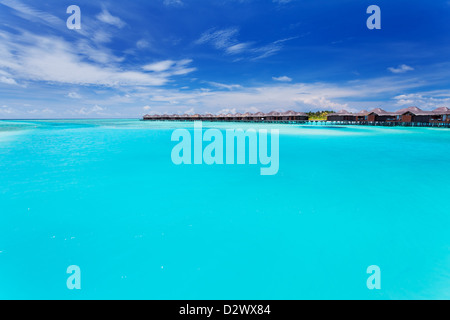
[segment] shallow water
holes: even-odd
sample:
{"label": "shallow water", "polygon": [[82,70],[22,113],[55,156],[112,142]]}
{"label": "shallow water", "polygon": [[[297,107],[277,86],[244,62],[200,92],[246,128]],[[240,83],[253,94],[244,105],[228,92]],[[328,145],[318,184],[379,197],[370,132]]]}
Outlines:
{"label": "shallow water", "polygon": [[[174,128],[192,128],[192,123],[146,122],[135,120],[68,120],[64,121],[0,121],[0,299],[7,299],[142,299],[450,299],[450,183],[450,129],[361,127],[315,127],[269,124],[203,123],[204,128],[276,128],[280,130],[280,169],[276,176],[261,176],[258,165],[173,165],[170,155],[174,144],[170,138]],[[66,288],[67,267],[71,265],[81,266],[82,289],[71,291]],[[366,268],[377,264],[381,269],[381,290],[368,290]]]}

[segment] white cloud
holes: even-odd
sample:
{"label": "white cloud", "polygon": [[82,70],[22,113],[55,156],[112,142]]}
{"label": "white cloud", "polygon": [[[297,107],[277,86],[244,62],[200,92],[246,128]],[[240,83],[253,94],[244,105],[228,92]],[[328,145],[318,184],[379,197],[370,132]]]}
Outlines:
{"label": "white cloud", "polygon": [[210,43],[217,49],[225,49],[232,46],[236,45],[237,40],[235,39],[239,32],[239,29],[235,27],[231,28],[220,30],[211,29],[202,34],[202,36],[195,42],[198,44],[203,44]]}
{"label": "white cloud", "polygon": [[230,90],[242,88],[242,86],[237,84],[235,84],[229,85],[216,82],[207,82],[210,84],[218,88],[226,89]]}
{"label": "white cloud", "polygon": [[249,48],[251,44],[249,43],[238,43],[240,44],[233,45],[227,48],[226,49],[226,53],[231,54],[238,54],[243,52]]}
{"label": "white cloud", "polygon": [[296,37],[278,40],[268,44],[262,45],[258,45],[254,42],[242,42],[238,40],[239,29],[235,27],[218,30],[214,28],[204,32],[201,36],[194,44],[211,44],[215,49],[220,50],[229,55],[236,55],[238,54],[245,55],[250,59],[254,60],[266,58],[279,52],[283,47],[283,43],[296,38]]}
{"label": "white cloud", "polygon": [[291,2],[293,0],[273,0],[274,3],[282,4],[286,4]]}
{"label": "white cloud", "polygon": [[184,4],[182,0],[164,0],[163,3],[164,5],[169,6],[182,6]]}
{"label": "white cloud", "polygon": [[82,97],[76,92],[69,92],[67,95],[67,97],[74,99],[81,99]]}
{"label": "white cloud", "polygon": [[103,8],[102,12],[96,16],[98,20],[102,21],[103,22],[117,27],[118,28],[122,28],[127,24],[118,17],[116,17],[110,14],[110,12],[105,8]]}
{"label": "white cloud", "polygon": [[112,54],[109,49],[101,48],[95,47],[97,46],[92,46],[89,42],[85,40],[81,40],[76,44],[76,48],[80,54],[92,61],[103,64],[108,65],[121,62],[124,60],[122,57],[117,57]]}
{"label": "white cloud", "polygon": [[415,106],[419,107],[424,110],[432,110],[441,107],[450,107],[450,92],[445,92],[437,94],[436,92],[426,92],[422,93],[406,94],[395,96],[393,100],[396,100],[396,105],[403,107],[408,106]]}
{"label": "white cloud", "polygon": [[30,6],[25,4],[18,0],[0,0],[0,3],[11,8],[15,10],[16,15],[28,20],[33,21],[41,22],[51,26],[60,26],[65,25],[65,21],[57,17],[42,11],[35,9]]}
{"label": "white cloud", "polygon": [[230,108],[232,109],[226,108],[224,109],[222,109],[217,112],[217,114],[226,114],[230,113],[233,114],[237,113],[237,112],[236,108]]}
{"label": "white cloud", "polygon": [[[166,84],[172,76],[183,75],[195,71],[195,68],[187,67],[193,60],[187,59],[176,61],[170,69],[163,72],[154,72],[150,73],[139,70],[127,69],[119,65],[123,59],[115,56],[107,50],[95,48],[82,41],[77,44],[72,44],[60,38],[39,36],[28,33],[18,34],[11,34],[0,30],[0,70],[7,71],[15,75],[15,80],[29,80],[81,85],[128,86],[138,85],[149,86],[158,86]],[[3,82],[13,83],[6,76]]]}
{"label": "white cloud", "polygon": [[146,65],[142,69],[146,71],[159,73],[167,75],[184,75],[196,71],[196,68],[188,67],[188,65],[193,61],[190,59],[184,59],[179,61],[167,60],[161,61]]}
{"label": "white cloud", "polygon": [[27,113],[30,114],[44,115],[45,114],[53,114],[55,113],[52,109],[46,108],[42,109],[36,109],[28,110]]}
{"label": "white cloud", "polygon": [[138,41],[137,40],[136,47],[139,49],[144,49],[149,47],[150,45],[150,44],[147,40],[143,39],[142,39]]}
{"label": "white cloud", "polygon": [[396,74],[403,73],[405,73],[409,71],[413,71],[415,69],[407,65],[403,64],[396,68],[392,67],[388,68],[389,71]]}
{"label": "white cloud", "polygon": [[0,76],[0,83],[2,83],[12,85],[17,85],[17,82],[13,79],[8,77],[2,76]]}
{"label": "white cloud", "polygon": [[191,108],[187,110],[183,113],[190,114],[194,114],[195,112],[195,108]]}
{"label": "white cloud", "polygon": [[172,66],[174,66],[176,62],[172,60],[166,60],[164,61],[157,62],[150,64],[149,64],[143,67],[144,70],[154,72],[161,72],[169,70]]}
{"label": "white cloud", "polygon": [[97,43],[106,43],[111,42],[112,38],[112,34],[109,33],[102,30],[98,30],[100,31],[95,32],[93,37],[92,40]]}
{"label": "white cloud", "polygon": [[278,77],[272,77],[273,80],[281,82],[291,82],[292,80],[292,78],[285,76],[282,76]]}
{"label": "white cloud", "polygon": [[97,105],[96,105],[91,108],[86,108],[84,107],[76,111],[76,113],[77,113],[84,116],[93,115],[103,116],[107,114],[104,112],[106,109]]}
{"label": "white cloud", "polygon": [[8,115],[13,113],[14,111],[14,110],[6,105],[2,105],[1,107],[0,105],[0,114],[8,114]]}

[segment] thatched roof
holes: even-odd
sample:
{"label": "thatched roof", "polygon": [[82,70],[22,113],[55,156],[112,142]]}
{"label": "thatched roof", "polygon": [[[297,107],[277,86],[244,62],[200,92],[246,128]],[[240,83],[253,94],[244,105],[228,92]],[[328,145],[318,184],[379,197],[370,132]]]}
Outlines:
{"label": "thatched roof", "polygon": [[450,115],[450,109],[446,107],[442,107],[438,108],[432,111],[435,114],[446,115]]}
{"label": "thatched roof", "polygon": [[398,115],[398,113],[394,112],[388,112],[385,110],[380,108],[376,108],[376,109],[371,110],[369,114],[375,114],[379,116],[385,116]]}
{"label": "thatched roof", "polygon": [[417,116],[424,115],[434,115],[434,113],[430,111],[425,111],[417,107],[409,107],[397,111],[396,113],[399,114],[403,115],[407,113],[410,113]]}
{"label": "thatched roof", "polygon": [[289,111],[283,112],[281,112],[281,115],[284,116],[307,116],[307,114],[302,112],[298,112],[290,110]]}

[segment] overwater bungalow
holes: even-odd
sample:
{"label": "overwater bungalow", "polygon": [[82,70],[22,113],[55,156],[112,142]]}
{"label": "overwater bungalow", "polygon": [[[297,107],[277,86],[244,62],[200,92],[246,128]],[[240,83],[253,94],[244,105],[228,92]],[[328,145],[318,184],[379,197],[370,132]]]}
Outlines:
{"label": "overwater bungalow", "polygon": [[281,119],[284,121],[290,121],[294,120],[296,113],[294,111],[290,110],[286,112],[282,112],[281,115]]}
{"label": "overwater bungalow", "polygon": [[244,113],[242,116],[242,120],[248,122],[253,120],[251,120],[252,118],[252,114],[248,112]]}
{"label": "overwater bungalow", "polygon": [[201,116],[202,118],[208,120],[212,120],[214,117],[212,114],[208,113],[206,114]]}
{"label": "overwater bungalow", "polygon": [[438,108],[432,111],[433,113],[432,117],[431,115],[430,123],[450,123],[450,109],[446,107],[440,107],[442,108]]}
{"label": "overwater bungalow", "polygon": [[230,113],[228,113],[227,115],[226,113],[225,120],[225,121],[229,121],[230,122],[234,121],[234,115]]}
{"label": "overwater bungalow", "polygon": [[290,110],[286,112],[283,112],[281,116],[281,117],[283,121],[307,121],[309,120],[309,116],[305,113],[297,112]]}
{"label": "overwater bungalow", "polygon": [[369,113],[367,110],[363,110],[361,111],[356,114],[355,115],[355,120],[358,121],[368,121],[368,117]]}
{"label": "overwater bungalow", "polygon": [[252,119],[252,121],[262,122],[263,121],[267,118],[266,117],[265,113],[260,112],[256,112],[258,113],[253,114]]}
{"label": "overwater bungalow", "polygon": [[354,121],[356,120],[356,116],[346,110],[342,110],[336,113],[332,113],[327,115],[327,121]]}
{"label": "overwater bungalow", "polygon": [[388,112],[380,108],[377,108],[373,110],[368,114],[367,118],[369,122],[394,122],[399,120],[398,115],[400,114],[393,112]]}
{"label": "overwater bungalow", "polygon": [[397,110],[399,122],[400,121],[406,123],[416,122],[421,123],[428,123],[430,122],[432,117],[436,115],[436,114],[431,111],[424,111],[417,107],[410,107],[408,108],[402,109],[398,111]]}
{"label": "overwater bungalow", "polygon": [[269,121],[281,121],[282,119],[282,115],[281,113],[276,111],[269,112],[271,113],[266,114],[266,120]]}

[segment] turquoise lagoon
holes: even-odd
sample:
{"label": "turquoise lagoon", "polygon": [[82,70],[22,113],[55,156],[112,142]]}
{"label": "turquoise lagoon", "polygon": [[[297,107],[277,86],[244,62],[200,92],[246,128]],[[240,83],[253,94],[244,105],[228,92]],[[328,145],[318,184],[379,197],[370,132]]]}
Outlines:
{"label": "turquoise lagoon", "polygon": [[[260,176],[260,165],[174,165],[171,160],[171,134],[175,128],[194,128],[192,123],[144,122],[136,120],[68,120],[64,121],[0,121],[0,299],[450,299],[450,130],[426,128],[336,127],[311,127],[292,125],[252,125],[253,129],[276,128],[280,130],[280,169],[276,176]],[[67,290],[67,268],[70,264],[81,267],[81,290]],[[366,285],[370,264],[381,268],[381,290],[369,290]],[[249,128],[248,124],[203,123],[204,128]]]}

